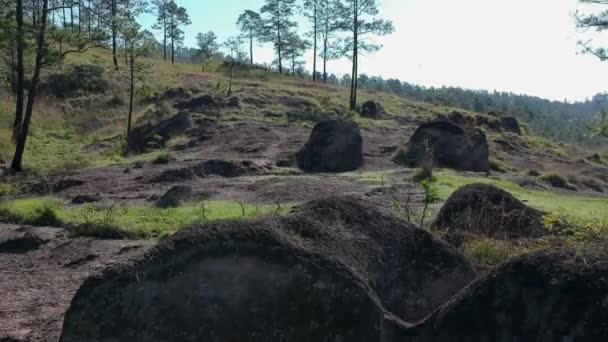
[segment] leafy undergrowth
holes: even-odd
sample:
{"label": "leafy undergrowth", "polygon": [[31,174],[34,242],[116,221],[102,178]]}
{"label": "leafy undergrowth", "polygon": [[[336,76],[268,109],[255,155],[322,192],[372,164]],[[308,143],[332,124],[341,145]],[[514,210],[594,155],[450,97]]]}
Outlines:
{"label": "leafy undergrowth", "polygon": [[487,267],[493,267],[505,261],[517,256],[528,253],[540,248],[540,244],[532,246],[525,246],[518,243],[487,238],[481,238],[477,239],[472,239],[464,242],[460,249],[467,258]]}
{"label": "leafy undergrowth", "polygon": [[286,205],[279,207],[275,205],[255,205],[225,201],[209,201],[198,203],[192,203],[176,208],[162,209],[151,206],[121,206],[113,204],[88,204],[78,207],[66,206],[58,199],[50,197],[23,199],[2,203],[0,207],[0,220],[6,222],[42,226],[57,226],[70,228],[73,236],[84,236],[106,238],[152,239],[165,237],[190,224],[195,222],[231,219],[250,219],[265,215],[279,215],[289,210],[290,206]]}

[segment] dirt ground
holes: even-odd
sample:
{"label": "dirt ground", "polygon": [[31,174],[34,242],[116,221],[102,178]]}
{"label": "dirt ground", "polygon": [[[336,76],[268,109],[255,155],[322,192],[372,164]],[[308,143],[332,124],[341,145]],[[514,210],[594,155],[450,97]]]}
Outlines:
{"label": "dirt ground", "polygon": [[[62,229],[45,227],[40,228],[0,225],[0,341],[56,341],[59,337],[64,314],[68,307],[75,292],[86,278],[112,264],[125,261],[146,251],[154,243],[149,241],[133,241],[103,240],[84,238],[70,239],[66,231]],[[36,247],[29,242],[37,239]]]}

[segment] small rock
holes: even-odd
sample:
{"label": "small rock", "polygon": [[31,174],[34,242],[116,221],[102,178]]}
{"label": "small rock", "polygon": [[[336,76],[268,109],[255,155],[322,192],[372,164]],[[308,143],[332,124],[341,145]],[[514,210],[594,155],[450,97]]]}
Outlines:
{"label": "small rock", "polygon": [[192,188],[189,186],[179,185],[173,187],[168,191],[159,199],[156,202],[156,206],[160,208],[166,208],[177,207],[185,200],[189,199],[192,195]]}
{"label": "small rock", "polygon": [[99,196],[95,195],[79,195],[72,199],[71,203],[74,204],[79,205],[88,203],[92,203],[99,202],[100,200]]}

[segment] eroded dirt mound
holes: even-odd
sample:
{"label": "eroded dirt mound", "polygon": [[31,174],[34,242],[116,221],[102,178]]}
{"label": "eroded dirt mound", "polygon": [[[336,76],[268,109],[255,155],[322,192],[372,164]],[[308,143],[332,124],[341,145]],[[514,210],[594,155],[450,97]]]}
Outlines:
{"label": "eroded dirt mound", "polygon": [[359,127],[356,123],[336,119],[320,121],[314,127],[309,139],[305,145],[296,155],[297,164],[301,170],[308,172],[344,172],[356,170],[363,165],[363,141]]}
{"label": "eroded dirt mound", "polygon": [[53,193],[59,193],[70,188],[80,186],[84,184],[82,180],[71,178],[58,178],[56,179],[43,179],[39,181],[31,183],[24,184],[21,189],[21,192],[42,195]]}
{"label": "eroded dirt mound", "polygon": [[383,305],[406,318],[421,319],[472,280],[474,273],[467,261],[455,250],[430,235],[376,209],[370,204],[354,197],[341,197],[309,202],[283,218],[271,217],[255,221],[234,221],[214,223],[183,230],[164,242],[134,265],[105,272],[102,276],[90,279],[79,290],[66,317],[61,341],[122,341],[143,340],[166,341],[319,341],[378,341],[395,335],[392,323],[402,326],[399,319],[388,313]]}
{"label": "eroded dirt mound", "polygon": [[176,169],[172,169],[166,170],[155,176],[150,181],[151,183],[166,182],[178,182],[187,180],[191,180],[197,177],[205,177],[213,175],[229,178],[233,178],[248,175],[253,175],[262,174],[267,171],[270,166],[262,162],[258,162],[247,160],[242,161],[218,160],[208,160],[192,166]]}
{"label": "eroded dirt mound", "polygon": [[174,137],[184,134],[193,125],[192,116],[188,113],[180,113],[168,119],[155,123],[147,123],[143,125],[135,127],[132,131],[129,138],[129,151],[133,153],[141,153],[151,149],[159,148],[163,147],[168,140]]}
{"label": "eroded dirt mound", "polygon": [[472,284],[435,312],[405,340],[409,342],[521,341],[565,341],[588,342],[604,341],[608,333],[608,263],[605,252],[585,252],[569,250],[543,251],[514,259]]}
{"label": "eroded dirt mound", "polygon": [[227,107],[239,107],[240,102],[238,98],[233,96],[226,98],[208,94],[204,94],[178,103],[174,106],[178,109],[182,110],[186,110],[190,112],[203,113],[208,113],[215,112],[217,115],[217,109]]}
{"label": "eroded dirt mound", "polygon": [[435,165],[464,171],[485,172],[490,172],[489,159],[489,148],[485,134],[480,130],[467,128],[445,120],[437,120],[422,125],[418,128],[408,142],[406,150],[397,155],[395,162],[412,167],[416,167],[432,159]]}
{"label": "eroded dirt mound", "polygon": [[494,186],[485,184],[470,184],[462,187],[452,194],[440,210],[433,224],[435,229],[450,232],[463,232],[493,237],[502,239],[528,237],[539,237],[547,233],[543,225],[543,213],[528,206],[507,192]]}
{"label": "eroded dirt mound", "polygon": [[6,231],[0,232],[0,255],[4,253],[15,254],[21,253],[25,253],[29,251],[37,249],[45,243],[45,240],[36,234],[28,231],[19,232],[11,231]]}

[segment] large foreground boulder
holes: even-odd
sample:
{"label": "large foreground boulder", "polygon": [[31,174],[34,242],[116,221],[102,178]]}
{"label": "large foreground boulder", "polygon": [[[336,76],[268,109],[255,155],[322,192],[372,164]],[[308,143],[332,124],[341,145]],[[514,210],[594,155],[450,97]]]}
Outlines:
{"label": "large foreground boulder", "polygon": [[193,123],[191,115],[185,112],[176,115],[168,119],[155,123],[147,123],[143,125],[135,127],[132,131],[129,137],[129,143],[128,148],[130,153],[142,153],[150,149],[160,148],[164,146],[166,142],[172,138],[183,134],[192,127]]}
{"label": "large foreground boulder", "polygon": [[462,187],[452,194],[438,213],[433,224],[435,229],[443,231],[468,233],[503,239],[530,237],[539,237],[547,233],[543,223],[544,212],[529,207],[506,191],[491,185],[483,184],[470,184]]}
{"label": "large foreground boulder", "polygon": [[357,123],[335,119],[318,122],[315,126],[306,145],[296,154],[297,165],[305,172],[334,172],[336,173],[356,170],[363,165],[363,140]]}
{"label": "large foreground boulder", "polygon": [[463,171],[490,172],[489,157],[489,148],[485,134],[480,129],[469,129],[447,120],[437,120],[422,125],[418,128],[408,142],[406,150],[399,153],[395,158],[394,162],[412,167],[416,167],[426,163],[431,159],[436,166],[450,168]]}
{"label": "large foreground boulder", "polygon": [[412,331],[405,342],[465,342],[498,341],[560,341],[591,342],[604,341],[608,335],[608,259],[604,252],[577,251],[560,249],[553,251],[545,251],[513,259],[485,277],[473,283],[426,319],[423,323]]}
{"label": "large foreground boulder", "polygon": [[400,318],[415,321],[422,319],[471,281],[475,275],[472,268],[459,252],[431,235],[379,210],[366,201],[350,196],[309,202],[283,217],[270,217],[254,221],[233,221],[212,223],[183,230],[158,245],[153,252],[131,265],[106,271],[100,276],[89,279],[78,291],[66,316],[61,341],[303,341],[382,341],[403,333],[404,322]]}

